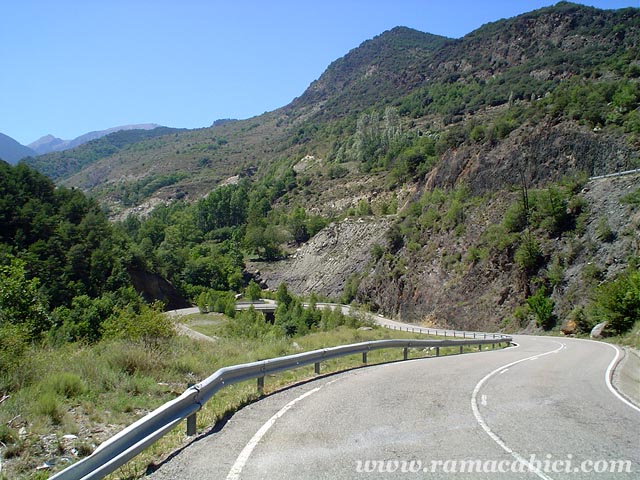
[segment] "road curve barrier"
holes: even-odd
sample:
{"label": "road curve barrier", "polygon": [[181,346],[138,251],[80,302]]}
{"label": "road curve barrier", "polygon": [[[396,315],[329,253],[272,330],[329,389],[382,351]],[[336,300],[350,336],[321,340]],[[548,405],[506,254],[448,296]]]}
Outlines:
{"label": "road curve barrier", "polygon": [[[409,348],[434,348],[438,357],[441,348],[458,346],[462,354],[464,346],[478,346],[480,351],[483,345],[511,344],[512,338],[507,335],[427,329],[405,325],[403,330],[413,331],[449,333],[454,332],[463,339],[420,340],[395,339],[364,342],[327,348],[270,359],[221,368],[200,383],[190,387],[181,395],[175,399],[164,404],[102,443],[93,453],[50,477],[51,480],[80,480],[101,479],[121,466],[158,440],[183,421],[187,420],[187,435],[195,435],[195,415],[210,398],[223,387],[252,379],[257,379],[258,391],[262,391],[265,376],[280,372],[314,364],[316,375],[320,373],[321,362],[340,357],[361,354],[363,363],[367,364],[367,353],[378,349],[402,348],[405,361]],[[387,328],[399,329],[403,325],[389,321]]]}

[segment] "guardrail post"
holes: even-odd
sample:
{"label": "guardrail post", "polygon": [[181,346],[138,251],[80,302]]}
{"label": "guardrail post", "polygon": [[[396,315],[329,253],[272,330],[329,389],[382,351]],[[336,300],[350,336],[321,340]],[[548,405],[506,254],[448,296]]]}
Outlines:
{"label": "guardrail post", "polygon": [[264,376],[262,376],[257,378],[257,388],[259,395],[262,395],[264,391]]}
{"label": "guardrail post", "polygon": [[459,347],[459,353],[462,354],[463,352],[463,347],[461,344]]}
{"label": "guardrail post", "polygon": [[492,349],[495,349],[495,343],[490,344],[492,345]]}
{"label": "guardrail post", "polygon": [[367,352],[365,351],[366,352],[362,352],[362,362],[363,364],[367,364]]}
{"label": "guardrail post", "polygon": [[479,344],[478,347],[479,351],[483,350],[482,349],[482,344]]}
{"label": "guardrail post", "polygon": [[436,348],[436,356],[439,357],[440,355],[440,347],[438,346],[434,347]]}
{"label": "guardrail post", "polygon": [[314,365],[314,371],[316,375],[319,375],[320,373],[320,362],[315,362]]}
{"label": "guardrail post", "polygon": [[196,413],[194,413],[189,416],[186,418],[187,426],[186,435],[189,436],[193,436],[197,433],[196,424]]}
{"label": "guardrail post", "polygon": [[403,349],[403,360],[407,360],[408,356],[408,349],[409,348],[405,347]]}
{"label": "guardrail post", "polygon": [[[189,436],[193,436],[197,433],[196,422],[196,412],[194,412],[194,413],[187,417],[186,420],[186,435]],[[193,387],[196,384],[192,383],[188,383],[187,386],[189,388]]]}

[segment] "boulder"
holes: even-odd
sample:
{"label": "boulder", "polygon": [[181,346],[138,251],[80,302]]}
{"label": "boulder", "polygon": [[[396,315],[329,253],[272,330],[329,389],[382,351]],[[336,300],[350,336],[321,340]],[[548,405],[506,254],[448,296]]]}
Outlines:
{"label": "boulder", "polygon": [[573,335],[577,332],[578,326],[576,321],[572,319],[570,319],[566,321],[565,322],[561,328],[561,332],[565,335]]}
{"label": "boulder", "polygon": [[602,336],[602,334],[604,330],[608,323],[609,322],[602,322],[594,326],[592,330],[591,329],[590,337],[595,339],[603,337]]}

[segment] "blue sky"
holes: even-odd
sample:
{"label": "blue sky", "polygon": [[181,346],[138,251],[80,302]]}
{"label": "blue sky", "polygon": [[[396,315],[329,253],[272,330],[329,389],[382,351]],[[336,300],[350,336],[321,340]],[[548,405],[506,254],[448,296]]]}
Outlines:
{"label": "blue sky", "polygon": [[[313,80],[317,79],[331,62],[366,40],[398,25],[451,37],[460,37],[486,23],[556,3],[543,0],[439,0],[316,0],[312,1],[202,0],[5,0],[0,5],[0,131],[25,145],[48,133],[68,140],[87,132],[131,123],[156,123],[169,126],[192,128],[208,126],[218,118],[247,118],[283,106],[302,93]],[[603,8],[640,7],[640,0],[587,0],[578,2]]]}

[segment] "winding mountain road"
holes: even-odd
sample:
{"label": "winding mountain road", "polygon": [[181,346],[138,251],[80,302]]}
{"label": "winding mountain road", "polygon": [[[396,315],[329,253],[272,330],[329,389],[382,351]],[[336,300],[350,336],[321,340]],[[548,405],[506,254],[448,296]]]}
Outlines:
{"label": "winding mountain road", "polygon": [[521,336],[513,338],[518,345],[507,349],[386,364],[330,375],[272,394],[240,410],[221,428],[200,437],[161,465],[149,478],[156,480],[183,479],[349,479],[353,478],[508,479],[635,479],[640,477],[640,409],[617,395],[607,380],[617,355],[617,348],[600,342],[562,338]]}

